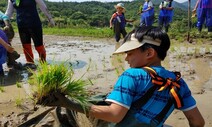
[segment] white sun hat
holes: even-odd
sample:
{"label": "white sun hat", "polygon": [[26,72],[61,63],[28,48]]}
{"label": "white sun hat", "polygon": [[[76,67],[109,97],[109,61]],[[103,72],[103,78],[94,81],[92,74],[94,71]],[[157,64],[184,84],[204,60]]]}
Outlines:
{"label": "white sun hat", "polygon": [[118,3],[118,4],[113,6],[116,8],[120,7],[123,8],[125,10],[124,4],[122,3]]}
{"label": "white sun hat", "polygon": [[151,44],[156,46],[160,46],[161,42],[161,40],[157,39],[153,39],[152,37],[148,36],[144,36],[142,41],[140,43],[136,37],[135,39],[135,34],[132,34],[130,40],[127,41],[118,48],[113,54],[117,54],[124,53],[126,52],[140,47],[146,43]]}

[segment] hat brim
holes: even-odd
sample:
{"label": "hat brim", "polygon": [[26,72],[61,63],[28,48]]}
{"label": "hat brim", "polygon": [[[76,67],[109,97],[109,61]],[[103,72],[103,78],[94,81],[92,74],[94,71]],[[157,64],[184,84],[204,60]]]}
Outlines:
{"label": "hat brim", "polygon": [[159,39],[155,39],[155,40],[152,38],[148,36],[144,36],[143,40],[140,42],[135,38],[135,34],[132,34],[131,36],[131,40],[127,41],[118,48],[113,54],[113,55],[116,54],[127,53],[125,52],[130,51],[136,49],[140,47],[146,43],[158,46],[160,46],[161,42]]}
{"label": "hat brim", "polygon": [[125,8],[121,6],[114,5],[114,9],[115,7],[117,10],[118,7],[123,8],[124,11],[125,9]]}
{"label": "hat brim", "polygon": [[139,42],[135,40],[130,40],[132,41],[128,41],[121,45],[113,54],[113,55],[116,54],[127,53],[125,52],[130,51],[137,48],[141,47],[144,43],[139,43]]}

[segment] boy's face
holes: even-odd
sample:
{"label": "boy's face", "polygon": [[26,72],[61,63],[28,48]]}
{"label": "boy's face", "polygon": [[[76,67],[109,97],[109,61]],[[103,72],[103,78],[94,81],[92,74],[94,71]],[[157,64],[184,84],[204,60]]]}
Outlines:
{"label": "boy's face", "polygon": [[138,48],[127,52],[126,51],[126,56],[125,60],[127,61],[130,66],[131,67],[133,68],[146,66],[147,65],[146,56],[146,51],[142,51]]}

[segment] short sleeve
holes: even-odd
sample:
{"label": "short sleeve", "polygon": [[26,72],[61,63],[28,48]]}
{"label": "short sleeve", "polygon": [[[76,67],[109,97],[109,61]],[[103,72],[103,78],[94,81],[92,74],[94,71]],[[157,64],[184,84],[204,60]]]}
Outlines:
{"label": "short sleeve", "polygon": [[185,111],[187,111],[194,108],[195,106],[196,108],[196,102],[192,95],[192,94],[189,88],[188,89],[188,85],[182,80],[181,79],[180,84],[181,84],[180,93],[183,100],[183,107],[180,108],[180,110]]}
{"label": "short sleeve", "polygon": [[119,78],[115,85],[113,90],[108,96],[106,100],[108,102],[112,102],[120,105],[124,107],[129,109],[132,103],[134,95],[136,90],[135,89],[135,84],[134,77],[127,72],[124,72]]}

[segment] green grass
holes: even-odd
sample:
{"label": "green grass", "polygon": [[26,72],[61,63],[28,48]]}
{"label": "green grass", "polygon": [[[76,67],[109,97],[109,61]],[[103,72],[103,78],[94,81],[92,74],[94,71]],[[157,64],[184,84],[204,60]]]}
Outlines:
{"label": "green grass", "polygon": [[44,33],[44,34],[53,35],[71,36],[82,36],[93,37],[104,38],[113,37],[113,30],[112,30],[108,28],[96,28],[92,27],[88,28],[79,28],[75,27],[77,28],[45,28],[43,29]]}
{"label": "green grass", "polygon": [[23,99],[22,99],[19,97],[15,99],[15,104],[17,107],[21,107],[22,103],[23,103]]}
{"label": "green grass", "polygon": [[0,86],[0,92],[3,92],[1,93],[5,92],[4,87],[2,86]]}

